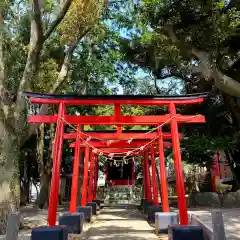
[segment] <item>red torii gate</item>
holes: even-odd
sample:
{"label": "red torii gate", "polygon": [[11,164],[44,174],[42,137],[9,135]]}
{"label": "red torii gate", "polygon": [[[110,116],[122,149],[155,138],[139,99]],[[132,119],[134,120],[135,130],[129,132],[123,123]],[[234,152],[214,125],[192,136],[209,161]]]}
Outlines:
{"label": "red torii gate", "polygon": [[[106,141],[97,142],[99,141],[92,142],[94,141],[89,142],[90,145],[96,148],[107,149],[125,149],[125,152],[127,152],[133,149],[138,148],[139,148],[144,145],[148,143],[150,141],[142,140],[144,141],[138,140],[136,140],[131,143],[130,144],[125,141],[121,141],[110,144],[106,143],[108,142]],[[171,147],[171,143],[169,142],[164,142],[164,147],[169,148]],[[74,148],[76,145],[76,143],[74,142],[70,144],[70,147]],[[84,147],[87,145],[83,143],[80,143],[81,148],[82,147]],[[152,145],[156,145],[158,144],[157,142],[153,142]]]}
{"label": "red torii gate", "polygon": [[[109,130],[103,131],[97,130],[99,131],[85,131],[81,133],[80,132],[81,138],[85,139],[89,137],[88,136],[92,138],[92,139],[119,140],[127,140],[132,139],[139,140],[137,139],[144,140],[151,140],[159,136],[159,135],[158,131],[150,132],[146,130],[122,130],[121,132],[117,132],[113,130]],[[71,132],[69,133],[65,133],[64,135],[64,139],[76,139],[77,133],[75,132]],[[162,132],[164,133],[162,133],[164,139],[168,139],[171,140],[171,133]],[[182,138],[182,134],[179,134],[180,138]]]}
{"label": "red torii gate", "polygon": [[[119,156],[123,155],[127,152],[132,149],[141,147],[147,143],[146,139],[150,140],[158,138],[159,134],[159,131],[154,132],[142,131],[124,131],[124,129],[121,133],[117,132],[109,131],[100,132],[90,131],[79,134],[85,139],[90,136],[94,136],[96,138],[101,138],[108,139],[108,141],[105,140],[103,141],[96,140],[91,143],[91,146],[98,148],[104,148],[104,147],[108,149],[108,153],[115,153],[115,156]],[[167,180],[164,174],[162,174],[164,180],[162,186],[164,187],[163,198],[164,199],[163,204],[163,212],[169,212],[168,200],[168,196],[165,196],[165,192],[167,195],[167,184],[166,182]],[[146,177],[145,175],[145,171],[143,171],[144,177],[144,198],[148,200],[152,200],[152,196],[148,194],[148,188],[150,188],[150,182],[145,182]],[[72,205],[76,205],[74,200],[77,195],[76,188],[72,186],[72,193],[75,193],[71,195],[71,199],[70,210]],[[76,139],[77,134],[76,132],[72,132],[64,135],[64,139]],[[158,205],[158,188],[154,188],[153,194],[154,198],[154,205]],[[113,180],[114,184],[132,184],[133,180],[127,181],[119,181]],[[162,138],[167,139],[171,139],[171,133],[162,133]],[[171,144],[170,142],[163,142],[164,148],[170,148]],[[157,140],[151,143],[158,146],[159,142]],[[76,147],[76,142],[70,144],[70,147]],[[156,178],[152,179],[154,187],[156,184]],[[139,153],[132,153],[131,156],[139,156]],[[155,155],[158,156],[160,152],[155,152]],[[129,143],[129,139],[135,139]],[[87,144],[82,143],[81,146],[85,146]],[[134,165],[133,167],[133,176],[134,174]],[[179,134],[181,139],[183,137]],[[107,177],[107,170],[105,173]],[[114,141],[113,139],[119,139]],[[74,209],[74,207],[71,208]]]}
{"label": "red torii gate", "polygon": [[[104,154],[104,149],[108,148],[107,149],[108,154],[114,153],[114,156],[124,156],[127,152],[140,147],[148,143],[148,141],[144,139],[137,139],[130,142],[123,140],[116,140],[113,142],[94,140],[89,142],[93,147],[98,148],[102,148]],[[72,185],[70,211],[75,212],[76,210],[76,205],[77,191],[76,187],[78,176],[74,174],[72,180],[76,184]],[[132,185],[134,177],[134,163],[132,166],[132,178],[129,183],[126,179],[126,181],[118,180],[119,181],[114,180],[114,185],[123,185],[128,184]],[[150,187],[150,183],[146,182],[144,189],[144,195],[145,199],[152,200],[151,196],[146,194],[146,190]],[[154,198],[154,205],[158,205],[158,188],[154,188],[153,194]],[[168,196],[164,197],[163,211],[165,212],[169,211],[168,202]],[[73,142],[69,146],[75,148],[77,144],[81,147],[86,147],[86,143],[81,143]],[[171,148],[171,142],[163,142],[164,148]],[[129,156],[141,156],[142,154],[133,152]],[[92,183],[92,174],[93,168],[92,170],[90,166],[90,177],[89,182]],[[152,183],[153,181],[153,186],[157,185],[156,179],[153,174]],[[164,138],[167,138],[172,134],[168,133],[164,133]],[[77,168],[79,160],[78,159],[74,160],[74,167],[76,162],[76,168]],[[164,179],[163,186],[167,185],[166,180],[166,176]],[[153,161],[155,161],[155,156],[159,154],[159,152],[155,152]],[[91,193],[89,199],[88,197],[88,202],[92,201]],[[127,137],[133,137],[129,132]],[[68,134],[68,136],[77,136],[74,134]],[[89,193],[92,189],[92,186],[89,186]],[[152,144],[156,145],[157,143],[155,140]],[[96,196],[95,190],[96,186],[94,188],[94,196]],[[108,131],[105,131],[106,135],[108,134]],[[144,182],[146,177],[144,173]],[[135,132],[134,136],[138,136]],[[163,193],[167,194],[167,190]],[[107,177],[107,170],[105,173]],[[94,184],[97,185],[96,181]],[[113,139],[108,139],[111,141]],[[152,170],[155,171],[155,168]],[[159,134],[158,132],[155,133]],[[147,132],[146,131],[145,136]],[[78,156],[75,157],[78,158]]]}
{"label": "red torii gate", "polygon": [[[80,132],[79,124],[84,125],[117,125],[117,134],[121,135],[122,129],[122,125],[151,125],[170,124],[171,130],[172,144],[174,159],[174,163],[176,178],[176,185],[178,196],[178,204],[180,220],[180,224],[184,225],[188,224],[188,216],[185,196],[184,181],[181,159],[180,145],[179,140],[178,123],[205,123],[205,117],[201,115],[196,115],[184,116],[176,113],[176,105],[194,104],[201,103],[207,94],[195,94],[183,96],[126,96],[122,95],[118,96],[90,96],[60,95],[33,93],[27,92],[26,95],[29,99],[30,103],[35,104],[59,104],[59,109],[58,114],[52,115],[38,115],[29,117],[29,123],[57,123],[56,132],[56,139],[54,149],[54,153],[51,188],[50,194],[48,214],[48,221],[50,226],[54,226],[56,222],[56,218],[60,175],[60,169],[62,154],[63,139],[68,137],[64,135],[64,124],[75,124],[78,126],[77,131],[76,142],[75,157],[80,151],[81,143]],[[73,116],[66,114],[66,105],[114,105],[114,116]],[[162,116],[121,116],[121,105],[163,105],[168,106],[169,113]],[[162,199],[163,203],[163,209],[169,209],[166,205],[167,190],[166,179],[164,156],[163,136],[161,132],[161,128],[157,128],[158,130],[159,155],[160,161]],[[89,153],[93,158],[93,153],[90,149],[89,144],[85,148],[84,171],[84,176],[83,189],[87,189]],[[153,146],[151,148],[152,164],[155,164],[154,159],[155,154]],[[141,149],[145,154],[145,172],[147,171],[146,164],[146,160],[147,154],[146,149]],[[83,191],[82,198],[86,200],[86,191]],[[152,187],[156,190],[156,185]],[[156,177],[153,171],[153,177]],[[145,174],[147,179],[148,174]]]}

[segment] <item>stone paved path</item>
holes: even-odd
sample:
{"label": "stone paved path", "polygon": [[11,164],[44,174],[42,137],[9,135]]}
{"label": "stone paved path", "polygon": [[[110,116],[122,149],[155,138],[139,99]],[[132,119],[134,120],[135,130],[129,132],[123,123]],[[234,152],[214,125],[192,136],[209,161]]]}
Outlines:
{"label": "stone paved path", "polygon": [[154,230],[143,218],[139,211],[135,208],[130,206],[115,206],[113,207],[105,207],[102,209],[100,214],[95,222],[89,230],[86,239],[89,240],[99,240],[103,239],[110,240],[158,240],[158,237],[154,234]]}

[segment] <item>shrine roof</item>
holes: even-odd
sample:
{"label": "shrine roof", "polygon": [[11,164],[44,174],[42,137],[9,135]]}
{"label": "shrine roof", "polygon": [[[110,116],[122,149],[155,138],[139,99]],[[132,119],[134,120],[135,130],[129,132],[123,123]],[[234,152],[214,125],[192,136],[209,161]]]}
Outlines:
{"label": "shrine roof", "polygon": [[41,93],[29,92],[25,92],[25,96],[29,98],[37,98],[52,99],[56,99],[61,100],[59,99],[68,100],[179,100],[205,98],[207,97],[208,93],[200,93],[181,95],[169,95],[165,96],[155,95],[78,95],[73,93],[67,94],[57,94]]}

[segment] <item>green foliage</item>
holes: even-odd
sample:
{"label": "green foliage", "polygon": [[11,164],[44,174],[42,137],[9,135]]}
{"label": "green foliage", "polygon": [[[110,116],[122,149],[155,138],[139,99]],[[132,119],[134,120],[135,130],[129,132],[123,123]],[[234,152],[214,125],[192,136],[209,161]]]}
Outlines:
{"label": "green foliage", "polygon": [[210,167],[212,163],[213,155],[216,153],[214,152],[224,149],[232,148],[237,144],[233,142],[231,137],[223,136],[216,137],[216,136],[212,137],[204,135],[192,135],[187,139],[182,141],[181,148],[182,146],[182,152],[183,160],[189,163],[194,164],[198,164],[201,166],[205,166]]}
{"label": "green foliage", "polygon": [[[71,63],[71,70],[66,81],[61,87],[61,92],[68,93],[100,95],[117,94],[120,86],[124,94],[146,94],[155,95],[157,92],[153,81],[159,78],[160,93],[164,95],[195,91],[193,87],[197,87],[197,91],[208,89],[204,84],[196,84],[202,79],[192,78],[193,86],[182,78],[177,85],[172,84],[177,78],[173,78],[166,83],[162,79],[162,71],[174,67],[182,72],[184,77],[191,75],[192,65],[194,59],[185,45],[190,44],[208,52],[211,59],[221,68],[219,59],[224,56],[235,58],[239,47],[237,43],[239,39],[239,6],[226,10],[226,5],[222,0],[213,5],[211,1],[205,1],[206,5],[198,0],[185,2],[181,1],[144,0],[137,4],[132,1],[110,3],[104,15],[99,14],[103,11],[103,1],[75,1],[57,30],[47,41],[41,54],[39,73],[30,88],[35,91],[44,92],[50,91],[57,78],[66,53],[67,45],[77,40],[78,36],[91,27],[91,32],[78,44]],[[193,109],[181,109],[183,113],[197,112],[204,113],[207,117],[208,123],[205,127],[189,126],[184,126],[180,129],[189,139],[182,142],[183,159],[188,162],[208,165],[211,161],[211,157],[215,150],[231,148],[235,150],[235,140],[232,136],[236,130],[229,120],[229,111],[221,99],[215,102],[217,93],[208,102],[199,109],[195,105]],[[30,25],[28,7],[28,3],[23,3],[19,10],[16,2],[10,2],[11,7],[6,15],[6,49],[7,83],[9,90],[16,92],[24,69],[29,47]],[[113,106],[76,106],[69,109],[69,113],[73,114],[77,112],[83,115],[113,115]],[[167,108],[123,106],[122,115],[160,115],[167,112]],[[162,22],[166,17],[175,27],[177,37],[183,42],[184,51],[170,39],[165,33]],[[59,2],[45,0],[43,10],[43,29],[47,28],[52,15]],[[85,126],[85,129],[94,130],[115,129],[110,126]],[[137,76],[138,68],[143,68],[150,75],[142,77]],[[73,152],[64,145],[64,158],[72,157]],[[147,126],[125,127],[123,129],[152,129]],[[101,17],[101,22],[97,25],[93,24]]]}
{"label": "green foliage", "polygon": [[[204,83],[203,78],[199,77],[199,73],[194,76],[193,69],[199,65],[200,61],[194,57],[191,51],[191,47],[193,46],[206,52],[213,63],[219,69],[225,74],[232,77],[237,81],[240,80],[238,72],[240,70],[238,62],[238,55],[239,47],[237,44],[240,38],[239,31],[239,5],[238,1],[231,1],[228,3],[222,1],[212,4],[212,1],[201,1],[197,0],[191,1],[173,1],[151,0],[144,0],[136,3],[128,2],[125,3],[126,12],[122,10],[113,12],[111,16],[115,16],[114,27],[122,30],[131,29],[121,42],[121,48],[124,53],[125,58],[132,63],[144,68],[153,75],[153,79],[157,79],[159,90],[162,94],[181,93],[192,93],[196,92],[213,91],[206,102],[200,106],[188,107],[180,110],[185,114],[190,114],[201,113],[206,115],[207,124],[201,125],[182,126],[180,129],[189,139],[188,141],[183,141],[183,159],[187,161],[203,164],[211,164],[211,157],[214,151],[221,149],[236,149],[236,144],[237,140],[235,136],[238,128],[235,120],[221,95],[208,84]],[[169,37],[165,27],[167,23],[173,25],[173,32],[178,41],[176,44],[170,36]],[[172,77],[173,82],[178,82],[171,92],[171,86],[166,84],[165,80],[168,76]],[[151,90],[151,86],[144,88],[142,83],[141,90],[145,93],[156,93]],[[232,65],[227,65],[227,59],[230,59]],[[142,112],[137,107],[134,112]],[[141,91],[136,86],[135,91]],[[128,109],[123,112],[131,112]],[[114,9],[118,9],[115,4]]]}
{"label": "green foliage", "polygon": [[59,29],[62,35],[62,41],[65,43],[74,42],[89,28],[96,24],[101,16],[104,5],[103,1],[99,0],[91,0],[87,1],[83,0],[74,0],[69,10],[65,16],[63,20],[59,26]]}

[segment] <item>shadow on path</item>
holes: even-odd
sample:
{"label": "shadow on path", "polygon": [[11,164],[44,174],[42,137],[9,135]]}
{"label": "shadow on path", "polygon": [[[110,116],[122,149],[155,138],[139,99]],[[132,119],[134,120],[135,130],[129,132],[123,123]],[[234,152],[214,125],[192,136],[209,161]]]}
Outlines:
{"label": "shadow on path", "polygon": [[118,206],[114,207],[110,206],[112,207],[107,207],[102,210],[100,215],[97,220],[89,230],[87,234],[87,239],[90,240],[100,239],[115,240],[157,240],[158,238],[154,233],[154,229],[145,221],[140,213],[136,208],[132,207]]}

